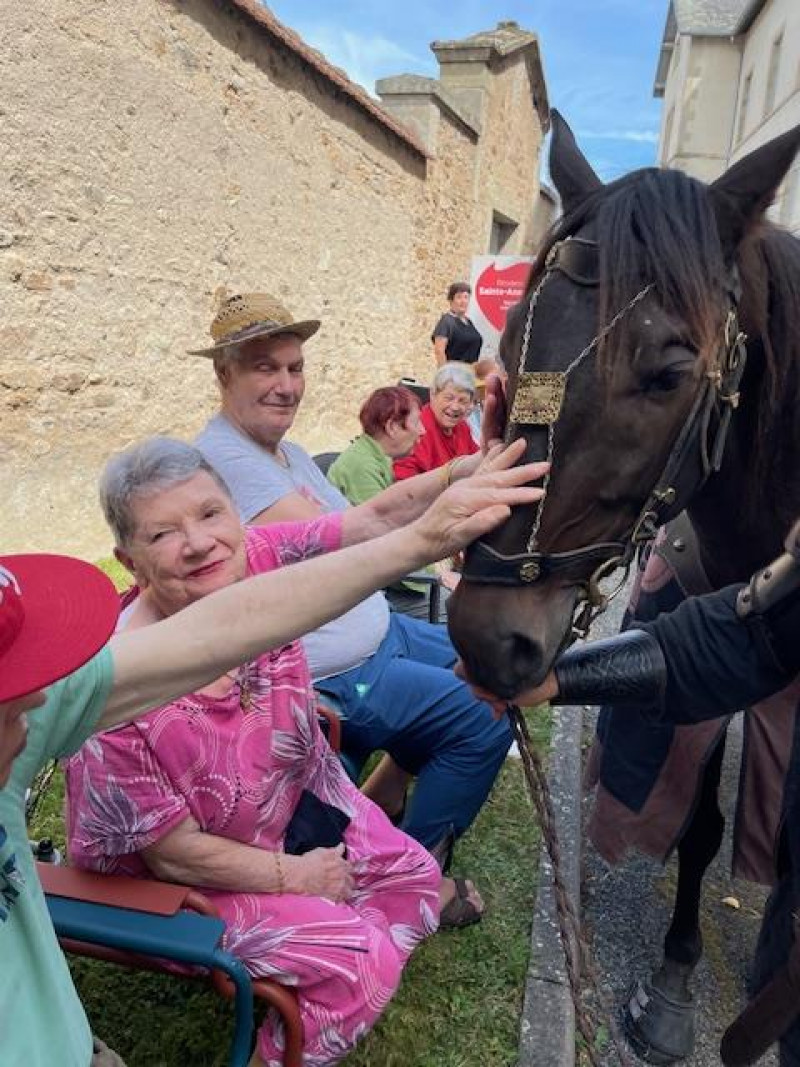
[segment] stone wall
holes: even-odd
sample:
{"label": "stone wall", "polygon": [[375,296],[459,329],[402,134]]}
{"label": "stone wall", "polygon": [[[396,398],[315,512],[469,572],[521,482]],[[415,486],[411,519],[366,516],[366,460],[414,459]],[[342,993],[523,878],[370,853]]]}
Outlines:
{"label": "stone wall", "polygon": [[486,248],[490,196],[508,182],[508,197],[534,202],[540,133],[538,122],[524,150],[534,154],[520,166],[496,149],[481,169],[476,165],[480,148],[456,122],[443,120],[435,161],[370,115],[226,0],[145,0],[86,4],[79,0],[3,3],[6,47],[0,57],[0,308],[0,486],[7,504],[0,519],[1,550],[64,550],[94,558],[107,552],[109,543],[94,499],[97,474],[109,453],[152,432],[192,437],[213,410],[216,396],[210,362],[183,353],[204,340],[216,301],[227,292],[259,288],[277,294],[300,317],[320,316],[324,328],[308,345],[309,387],[293,436],[312,450],[342,447],[354,430],[358,402],[371,389],[409,371],[425,378],[431,366],[429,334],[449,280],[468,273],[470,256]]}

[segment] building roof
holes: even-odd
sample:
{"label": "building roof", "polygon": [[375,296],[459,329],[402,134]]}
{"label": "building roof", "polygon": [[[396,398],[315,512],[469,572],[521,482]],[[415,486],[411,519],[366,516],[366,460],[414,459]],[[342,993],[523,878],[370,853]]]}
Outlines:
{"label": "building roof", "polygon": [[231,4],[240,11],[281,46],[287,48],[316,73],[320,75],[367,115],[387,129],[421,157],[428,158],[429,153],[411,131],[385,111],[362,87],[351,81],[343,70],[330,63],[323,54],[310,46],[294,31],[279,21],[266,5],[256,0],[230,0]]}
{"label": "building roof", "polygon": [[741,25],[749,9],[755,6],[751,0],[673,0],[678,32],[692,35],[713,36],[734,36],[742,32]]}
{"label": "building roof", "polygon": [[480,32],[461,39],[436,41],[432,42],[431,48],[440,64],[473,60],[482,60],[489,63],[496,58],[504,58],[518,51],[525,50],[525,57],[532,89],[533,103],[539,115],[544,132],[549,128],[549,105],[546,84],[537,34],[522,28],[514,20],[499,21],[494,29]]}
{"label": "building roof", "polygon": [[434,41],[431,46],[432,50],[437,53],[444,50],[453,49],[463,50],[473,48],[485,48],[490,49],[502,56],[510,54],[533,43],[538,43],[538,39],[535,33],[523,29],[514,21],[509,20],[500,22],[494,29],[477,33],[468,37],[455,40]]}
{"label": "building roof", "polygon": [[767,0],[670,0],[667,15],[658,62],[653,91],[655,97],[663,96],[670,62],[676,39],[678,35],[724,37],[732,38],[746,32]]}
{"label": "building roof", "polygon": [[428,77],[409,74],[402,74],[381,79],[376,82],[376,91],[382,99],[387,96],[426,96],[434,100],[460,122],[476,138],[481,134],[481,127],[463,107],[453,94],[436,79]]}

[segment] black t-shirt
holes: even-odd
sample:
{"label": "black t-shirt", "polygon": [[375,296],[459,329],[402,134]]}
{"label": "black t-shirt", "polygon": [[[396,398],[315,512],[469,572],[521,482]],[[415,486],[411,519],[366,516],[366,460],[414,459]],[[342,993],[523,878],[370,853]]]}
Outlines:
{"label": "black t-shirt", "polygon": [[469,319],[462,320],[451,312],[446,312],[440,319],[436,326],[432,335],[432,340],[438,337],[447,337],[447,343],[445,353],[448,361],[458,361],[468,363],[475,363],[479,358],[483,337]]}

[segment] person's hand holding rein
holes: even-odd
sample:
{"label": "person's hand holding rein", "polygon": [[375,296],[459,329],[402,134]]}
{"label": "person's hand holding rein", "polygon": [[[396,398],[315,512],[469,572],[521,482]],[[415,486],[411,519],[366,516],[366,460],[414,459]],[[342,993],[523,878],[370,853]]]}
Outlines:
{"label": "person's hand holding rein", "polygon": [[495,718],[501,718],[507,711],[510,703],[521,707],[533,707],[554,700],[559,694],[559,687],[555,672],[551,670],[545,678],[538,686],[520,693],[511,701],[500,698],[482,687],[473,684],[466,673],[463,663],[459,660],[453,669],[456,675],[468,684],[478,699],[483,701],[489,705]]}
{"label": "person's hand holding rein", "polygon": [[520,440],[507,447],[497,443],[490,449],[481,464],[478,472],[451,485],[408,529],[421,537],[420,560],[441,559],[451,556],[507,519],[513,506],[529,505],[542,499],[543,489],[528,484],[543,477],[549,467],[545,462],[516,466],[524,451],[525,442]]}

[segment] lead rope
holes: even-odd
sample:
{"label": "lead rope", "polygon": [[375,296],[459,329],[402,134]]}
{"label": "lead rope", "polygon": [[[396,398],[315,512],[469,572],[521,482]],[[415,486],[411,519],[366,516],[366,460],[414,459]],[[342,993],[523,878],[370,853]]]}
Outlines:
{"label": "lead rope", "polygon": [[[624,1067],[635,1067],[619,1028],[614,1007],[600,987],[589,948],[583,936],[580,921],[565,885],[562,870],[560,845],[547,777],[539,757],[535,750],[521,708],[509,704],[508,714],[520,754],[530,796],[551,864],[558,926],[577,1029],[583,1039],[586,1054],[592,1067],[600,1067],[597,1027],[584,1004],[582,980],[589,986],[606,1017],[609,1035],[620,1064]],[[614,328],[624,316],[654,288],[649,283],[631,299],[568,365],[564,372],[565,380]],[[525,325],[518,369],[518,378],[525,370],[535,307],[541,291],[548,277],[545,273],[530,298]],[[544,502],[537,508],[526,550],[534,553],[544,510]],[[552,464],[555,448],[555,421],[548,424],[547,461]],[[545,494],[549,486],[551,466],[543,480]],[[513,427],[509,422],[506,433],[507,444]]]}
{"label": "lead rope", "polygon": [[582,980],[588,985],[605,1015],[612,1045],[622,1067],[634,1067],[634,1061],[626,1046],[624,1038],[619,1029],[615,1009],[607,994],[601,989],[588,946],[582,934],[580,921],[565,885],[562,872],[561,853],[550,791],[545,771],[540,758],[534,747],[524,715],[518,705],[509,705],[507,711],[514,736],[518,746],[531,799],[535,810],[552,868],[557,920],[577,1029],[583,1039],[586,1054],[592,1067],[602,1067],[599,1057],[597,1027],[584,1002]]}

